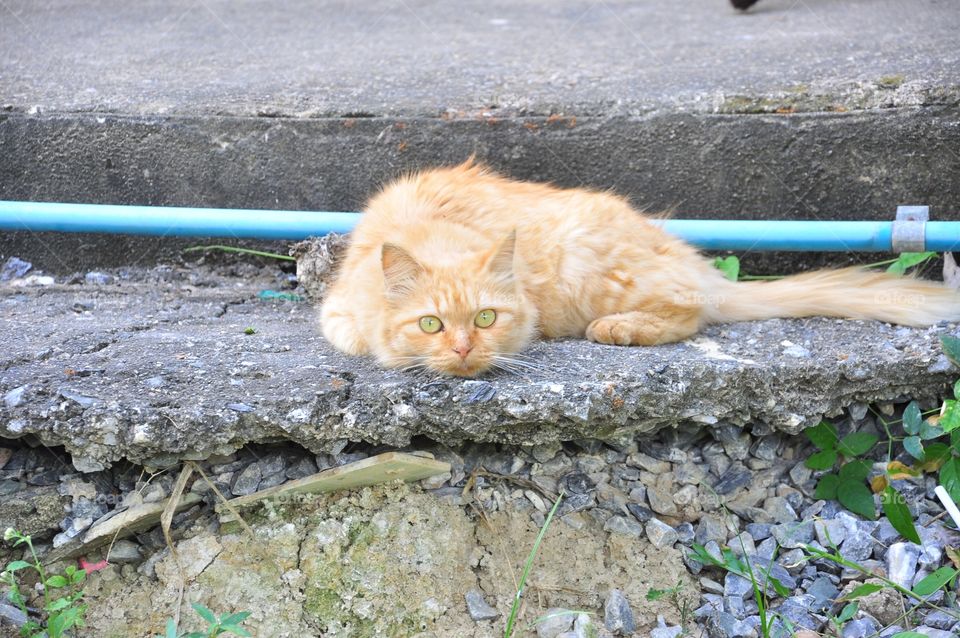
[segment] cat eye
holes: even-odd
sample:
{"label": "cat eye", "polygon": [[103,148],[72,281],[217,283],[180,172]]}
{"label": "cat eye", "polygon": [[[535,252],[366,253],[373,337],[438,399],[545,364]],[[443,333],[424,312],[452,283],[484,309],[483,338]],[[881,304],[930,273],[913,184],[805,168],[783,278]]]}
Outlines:
{"label": "cat eye", "polygon": [[438,332],[443,328],[442,322],[436,316],[425,316],[420,318],[419,323],[419,327],[426,333],[430,333],[430,334]]}
{"label": "cat eye", "polygon": [[496,321],[496,312],[491,309],[486,309],[481,311],[476,315],[474,323],[477,327],[484,328],[490,327]]}

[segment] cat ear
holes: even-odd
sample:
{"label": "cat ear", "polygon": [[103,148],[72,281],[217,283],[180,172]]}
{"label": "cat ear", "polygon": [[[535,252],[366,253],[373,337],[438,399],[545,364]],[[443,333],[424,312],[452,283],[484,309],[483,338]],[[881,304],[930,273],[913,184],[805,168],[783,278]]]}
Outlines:
{"label": "cat ear", "polygon": [[490,254],[484,266],[489,273],[506,282],[512,282],[515,274],[514,263],[516,248],[516,231],[514,230],[503,240],[496,250]]}
{"label": "cat ear", "polygon": [[382,245],[381,258],[385,287],[388,296],[401,296],[408,292],[414,282],[424,271],[423,267],[404,249],[392,244],[386,243]]}

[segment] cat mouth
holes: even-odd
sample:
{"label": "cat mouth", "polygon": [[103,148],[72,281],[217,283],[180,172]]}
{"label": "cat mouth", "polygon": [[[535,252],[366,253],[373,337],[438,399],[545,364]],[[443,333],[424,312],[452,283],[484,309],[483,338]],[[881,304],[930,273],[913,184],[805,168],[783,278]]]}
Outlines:
{"label": "cat mouth", "polygon": [[460,360],[446,367],[443,372],[457,377],[472,378],[480,375],[489,369],[489,365],[481,362],[464,360]]}

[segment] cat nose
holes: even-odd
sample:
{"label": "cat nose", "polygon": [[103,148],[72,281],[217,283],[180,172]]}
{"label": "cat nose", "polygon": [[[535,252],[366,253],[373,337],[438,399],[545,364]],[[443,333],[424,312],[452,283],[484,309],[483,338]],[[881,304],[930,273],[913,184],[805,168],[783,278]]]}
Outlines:
{"label": "cat nose", "polygon": [[459,354],[462,359],[465,359],[472,350],[472,346],[462,345],[452,348],[453,351]]}

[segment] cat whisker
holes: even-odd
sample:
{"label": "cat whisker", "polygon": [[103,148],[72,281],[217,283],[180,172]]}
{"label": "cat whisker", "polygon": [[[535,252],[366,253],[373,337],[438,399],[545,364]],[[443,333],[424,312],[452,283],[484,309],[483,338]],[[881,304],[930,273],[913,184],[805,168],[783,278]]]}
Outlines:
{"label": "cat whisker", "polygon": [[516,369],[534,372],[545,372],[550,370],[540,362],[530,359],[525,359],[518,357],[515,353],[505,354],[495,353],[492,360],[498,364],[506,364]]}
{"label": "cat whisker", "polygon": [[517,361],[501,355],[494,357],[490,364],[491,368],[499,370],[519,376],[525,375],[531,372],[537,372],[541,370],[526,362]]}

